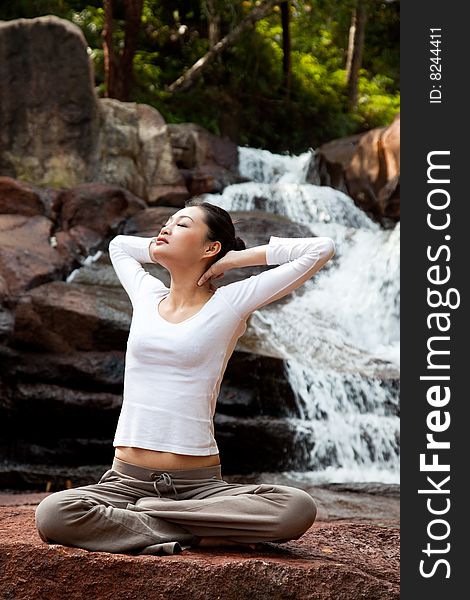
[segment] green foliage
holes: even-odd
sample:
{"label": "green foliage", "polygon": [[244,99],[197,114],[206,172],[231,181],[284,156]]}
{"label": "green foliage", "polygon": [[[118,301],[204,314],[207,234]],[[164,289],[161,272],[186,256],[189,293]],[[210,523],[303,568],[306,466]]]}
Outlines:
{"label": "green foliage", "polygon": [[369,79],[367,71],[363,68],[359,80],[359,85],[358,104],[356,112],[357,121],[362,130],[380,126],[391,122],[400,109],[400,95],[398,91],[394,93],[386,91],[392,87],[393,81],[391,78],[384,75],[377,75]]}
{"label": "green foliage", "polygon": [[[390,123],[400,108],[399,77],[399,2],[391,0],[369,0],[362,68],[360,72],[357,107],[352,112],[347,109],[345,66],[353,0],[291,0],[291,72],[290,95],[286,93],[282,68],[282,30],[279,7],[249,30],[231,47],[212,63],[202,76],[189,90],[171,94],[165,91],[165,86],[171,83],[208,51],[208,19],[210,6],[214,5],[221,18],[221,36],[228,34],[253,8],[255,0],[214,0],[211,4],[204,0],[144,0],[142,23],[134,64],[135,82],[131,100],[150,104],[159,110],[167,122],[196,122],[216,134],[229,136],[238,144],[266,148],[276,152],[300,152],[329,140]],[[104,10],[101,0],[13,0],[0,4],[0,19],[29,18],[50,13],[69,19],[82,29],[89,45],[94,65],[97,92],[104,96],[104,67],[102,41]],[[123,1],[115,0],[114,43],[117,50],[124,42]]]}

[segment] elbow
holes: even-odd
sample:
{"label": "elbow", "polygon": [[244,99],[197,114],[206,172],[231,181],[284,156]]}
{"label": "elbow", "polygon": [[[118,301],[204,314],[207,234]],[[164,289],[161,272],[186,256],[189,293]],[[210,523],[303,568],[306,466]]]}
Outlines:
{"label": "elbow", "polygon": [[336,252],[336,248],[335,243],[332,238],[326,238],[327,242],[327,252],[328,260],[329,260],[334,256]]}
{"label": "elbow", "polygon": [[322,241],[321,246],[321,254],[323,257],[325,262],[329,261],[336,253],[336,249],[335,244],[332,238],[328,237],[322,237],[321,240]]}
{"label": "elbow", "polygon": [[108,245],[108,251],[111,251],[113,247],[116,247],[119,243],[119,241],[120,235],[117,235],[111,239]]}

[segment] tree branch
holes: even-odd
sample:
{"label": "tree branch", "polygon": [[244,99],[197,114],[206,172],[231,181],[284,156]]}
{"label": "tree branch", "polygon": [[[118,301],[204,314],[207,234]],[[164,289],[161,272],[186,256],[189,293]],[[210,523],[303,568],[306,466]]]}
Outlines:
{"label": "tree branch", "polygon": [[202,57],[181,76],[166,88],[167,91],[172,92],[181,91],[186,89],[192,85],[214,59],[217,56],[241,37],[242,33],[261,19],[265,17],[280,0],[264,0],[228,34],[217,43]]}

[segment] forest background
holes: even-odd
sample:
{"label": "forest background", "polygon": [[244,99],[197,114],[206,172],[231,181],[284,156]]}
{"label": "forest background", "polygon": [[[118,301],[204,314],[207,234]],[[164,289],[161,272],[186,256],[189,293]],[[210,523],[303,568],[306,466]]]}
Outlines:
{"label": "forest background", "polygon": [[276,153],[300,153],[330,140],[389,124],[400,110],[399,5],[398,0],[243,0],[85,0],[11,0],[0,4],[0,21],[52,14],[70,20],[82,29],[94,66],[96,91],[100,97],[113,97],[123,101],[146,103],[156,108],[168,123],[193,122],[220,136],[226,136],[239,145],[264,148]]}

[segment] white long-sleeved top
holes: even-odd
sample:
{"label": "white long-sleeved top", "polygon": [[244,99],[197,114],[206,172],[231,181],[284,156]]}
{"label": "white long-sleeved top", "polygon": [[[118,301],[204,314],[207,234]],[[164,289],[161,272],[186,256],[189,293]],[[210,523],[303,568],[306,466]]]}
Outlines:
{"label": "white long-sleeved top", "polygon": [[149,247],[153,238],[118,235],[109,243],[109,256],[118,278],[129,296],[133,309],[125,359],[123,401],[114,439],[113,446],[126,446],[191,455],[211,455],[219,453],[214,434],[213,418],[220,387],[227,363],[239,339],[247,328],[246,320],[253,311],[284,296],[298,287],[317,272],[335,253],[335,244],[330,237],[286,238],[271,236],[266,251],[266,264],[278,266],[242,280],[221,286],[196,314],[178,323],[171,323],[160,315],[158,308],[160,302],[171,290],[142,267],[142,263],[152,263]]}

